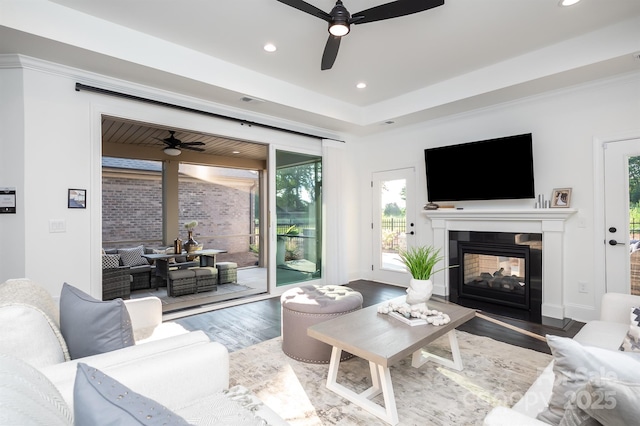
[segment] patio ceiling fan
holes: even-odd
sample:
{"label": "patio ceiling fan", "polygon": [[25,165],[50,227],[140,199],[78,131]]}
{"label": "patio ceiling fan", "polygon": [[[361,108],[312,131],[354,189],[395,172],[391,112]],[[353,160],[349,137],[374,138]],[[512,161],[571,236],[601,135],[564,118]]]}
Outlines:
{"label": "patio ceiling fan", "polygon": [[205,150],[202,148],[198,148],[198,146],[202,146],[206,144],[200,141],[192,142],[183,142],[178,139],[174,136],[175,131],[169,131],[170,135],[168,138],[161,139],[161,138],[154,137],[154,139],[161,141],[167,145],[164,149],[165,154],[172,156],[176,156],[181,154],[181,149],[187,149],[201,152]]}
{"label": "patio ceiling fan", "polygon": [[445,0],[397,0],[358,12],[351,16],[341,0],[337,0],[335,5],[331,12],[327,13],[301,0],[276,0],[278,1],[328,22],[329,37],[324,50],[321,63],[321,70],[331,69],[336,59],[342,37],[349,33],[351,24],[360,24],[384,20],[417,13],[443,5]]}

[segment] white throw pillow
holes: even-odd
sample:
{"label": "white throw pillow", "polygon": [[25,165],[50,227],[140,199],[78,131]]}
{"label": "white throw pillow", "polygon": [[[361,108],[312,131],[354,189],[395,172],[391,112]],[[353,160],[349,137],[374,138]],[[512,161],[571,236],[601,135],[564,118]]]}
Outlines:
{"label": "white throw pillow", "polygon": [[538,420],[554,425],[559,425],[565,414],[565,410],[580,403],[580,399],[583,395],[582,390],[589,380],[600,378],[615,379],[630,382],[640,383],[640,354],[633,352],[623,352],[582,345],[578,342],[570,338],[547,335],[547,341],[552,353],[554,361],[553,369],[555,376],[554,385],[548,407],[537,416]]}
{"label": "white throw pillow", "polygon": [[0,425],[36,425],[59,426],[73,426],[71,411],[58,390],[39,370],[21,360],[5,354],[0,354],[0,408]]}
{"label": "white throw pillow", "polygon": [[640,424],[640,383],[627,383],[619,380],[606,378],[591,379],[585,388],[589,396],[588,400],[591,404],[586,404],[583,408],[586,413],[604,425],[613,426],[618,426],[635,425]]}
{"label": "white throw pillow", "polygon": [[2,338],[0,342],[0,352],[19,358],[38,368],[64,362],[69,359],[66,344],[56,324],[39,308],[24,304],[14,303],[0,306],[0,334]]}

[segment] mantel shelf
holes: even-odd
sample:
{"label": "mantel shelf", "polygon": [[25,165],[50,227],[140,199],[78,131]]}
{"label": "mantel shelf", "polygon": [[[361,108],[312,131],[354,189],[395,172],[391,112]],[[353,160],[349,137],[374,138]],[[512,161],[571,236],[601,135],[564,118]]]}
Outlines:
{"label": "mantel shelf", "polygon": [[424,214],[431,219],[460,220],[502,221],[506,220],[517,221],[530,221],[565,220],[578,211],[576,209],[562,208],[545,208],[541,209],[462,209],[464,210],[452,209],[424,210]]}

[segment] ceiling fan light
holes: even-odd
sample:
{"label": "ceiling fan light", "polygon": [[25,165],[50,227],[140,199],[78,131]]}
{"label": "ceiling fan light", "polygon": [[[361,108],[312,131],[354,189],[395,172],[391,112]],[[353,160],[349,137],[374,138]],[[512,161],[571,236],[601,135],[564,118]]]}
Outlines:
{"label": "ceiling fan light", "polygon": [[349,33],[350,29],[349,25],[347,23],[341,22],[335,22],[331,24],[330,23],[329,30],[330,34],[339,37],[343,36]]}
{"label": "ceiling fan light", "polygon": [[181,154],[181,152],[179,149],[172,147],[166,147],[168,148],[164,148],[164,153],[170,156],[177,156]]}
{"label": "ceiling fan light", "polygon": [[344,6],[341,0],[338,0],[333,8],[330,13],[331,18],[331,22],[329,24],[329,33],[336,37],[340,37],[345,35],[349,33],[350,29],[349,20],[351,15],[348,11]]}

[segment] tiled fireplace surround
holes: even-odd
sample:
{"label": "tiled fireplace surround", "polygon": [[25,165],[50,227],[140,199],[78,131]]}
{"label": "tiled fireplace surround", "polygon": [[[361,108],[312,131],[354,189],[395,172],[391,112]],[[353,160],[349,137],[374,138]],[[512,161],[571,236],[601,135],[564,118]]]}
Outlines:
{"label": "tiled fireplace surround", "polygon": [[[470,231],[524,233],[537,233],[542,234],[543,253],[542,258],[542,304],[541,309],[543,318],[564,320],[563,290],[564,286],[563,261],[564,223],[576,210],[566,209],[549,208],[547,209],[534,209],[466,210],[446,209],[425,211],[425,215],[430,220],[433,231],[433,246],[441,249],[441,253],[445,254],[449,252],[449,231]],[[449,274],[445,271],[437,273],[434,277],[434,294],[449,296]],[[448,256],[443,261],[448,267]]]}

